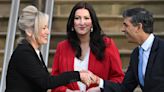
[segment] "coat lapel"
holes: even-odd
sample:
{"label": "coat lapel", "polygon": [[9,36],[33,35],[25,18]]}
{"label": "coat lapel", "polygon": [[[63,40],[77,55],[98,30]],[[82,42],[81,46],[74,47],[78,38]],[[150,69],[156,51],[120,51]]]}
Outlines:
{"label": "coat lapel", "polygon": [[89,55],[88,66],[88,70],[90,71],[94,71],[95,67],[94,69],[95,65],[94,67],[95,64],[95,60],[96,60],[94,57],[92,52],[90,51]]}
{"label": "coat lapel", "polygon": [[[139,51],[137,47],[134,53],[135,54],[131,56],[135,56],[131,58],[135,60],[131,60],[134,61],[134,68],[135,72],[134,70],[135,74],[135,75],[137,78],[138,79],[138,66],[139,60],[138,55],[139,57]],[[132,67],[133,67],[133,66],[132,65]],[[138,80],[138,81],[139,81],[140,80]]]}
{"label": "coat lapel", "polygon": [[66,51],[69,53],[67,57],[68,61],[66,62],[68,66],[67,67],[67,71],[74,71],[74,60],[75,56],[75,52],[72,48]]}
{"label": "coat lapel", "polygon": [[[67,47],[72,49],[67,49],[67,53],[70,53],[66,55],[69,55],[67,57],[68,61],[66,62],[67,64],[67,71],[74,71],[74,62],[75,54],[75,50],[70,47]],[[78,86],[77,82],[72,82],[74,83],[71,83],[72,88],[75,89],[79,90],[79,86]]]}
{"label": "coat lapel", "polygon": [[145,77],[145,81],[144,79],[146,85],[146,81],[149,77],[151,73],[152,69],[155,59],[156,55],[157,55],[158,43],[159,41],[157,37],[155,37],[152,47],[150,53],[147,66],[146,68]]}
{"label": "coat lapel", "polygon": [[[43,55],[42,57],[41,51],[39,54],[40,54],[41,61],[44,67],[46,67],[45,63],[43,59]],[[46,68],[46,70],[47,70],[47,69]]]}
{"label": "coat lapel", "polygon": [[40,52],[40,56],[41,60],[39,58],[35,50],[30,43],[26,40],[22,40],[22,44],[25,44],[29,46],[32,50],[35,55],[36,59],[37,57],[37,62],[44,68],[45,68],[46,71],[48,72],[48,71],[44,62],[42,54]]}
{"label": "coat lapel", "polygon": [[[134,67],[136,71],[135,72],[135,77],[136,75],[138,79],[138,68],[139,58],[138,59],[139,53],[139,49],[137,47],[136,53],[138,54],[135,54],[135,58],[134,59],[136,64],[133,64],[136,66]],[[140,80],[138,80],[138,81],[139,81]]]}

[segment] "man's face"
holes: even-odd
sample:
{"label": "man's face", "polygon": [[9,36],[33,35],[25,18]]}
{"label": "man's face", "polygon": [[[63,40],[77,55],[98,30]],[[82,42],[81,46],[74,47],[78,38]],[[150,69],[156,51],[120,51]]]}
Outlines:
{"label": "man's face", "polygon": [[138,30],[137,26],[133,26],[133,24],[131,22],[131,17],[128,17],[124,18],[122,29],[122,33],[123,31],[128,41],[129,42],[136,43],[137,41],[137,28]]}

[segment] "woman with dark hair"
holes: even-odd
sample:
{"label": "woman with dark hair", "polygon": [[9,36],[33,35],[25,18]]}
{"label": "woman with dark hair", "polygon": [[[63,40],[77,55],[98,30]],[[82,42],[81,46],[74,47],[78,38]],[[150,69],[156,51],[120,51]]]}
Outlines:
{"label": "woman with dark hair", "polygon": [[[74,71],[88,70],[95,74],[103,79],[110,80],[113,82],[119,83],[123,81],[122,80],[124,76],[124,74],[122,70],[122,65],[118,50],[112,39],[107,37],[103,34],[100,26],[95,12],[93,8],[89,3],[81,1],[76,4],[73,8],[69,17],[67,25],[67,40],[65,40],[59,43],[54,57],[54,63],[52,69],[52,75],[57,75],[62,73],[62,72],[75,70]],[[100,90],[100,86],[104,86],[102,85],[97,85],[93,84],[88,87],[83,84],[83,83],[79,82],[75,82],[69,84],[65,86],[58,87],[54,89],[52,89],[52,92],[81,92],[87,92],[85,91],[92,92],[99,92]]]}

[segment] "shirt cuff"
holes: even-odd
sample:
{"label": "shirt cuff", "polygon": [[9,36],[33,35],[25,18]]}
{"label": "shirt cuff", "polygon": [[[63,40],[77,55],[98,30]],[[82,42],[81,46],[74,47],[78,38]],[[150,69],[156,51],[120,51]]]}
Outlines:
{"label": "shirt cuff", "polygon": [[100,87],[101,88],[105,88],[103,87],[104,83],[103,79],[100,78],[99,88]]}

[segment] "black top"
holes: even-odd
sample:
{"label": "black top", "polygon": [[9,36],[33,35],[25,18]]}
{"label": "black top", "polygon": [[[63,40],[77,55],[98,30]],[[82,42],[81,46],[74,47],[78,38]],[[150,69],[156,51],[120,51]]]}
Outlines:
{"label": "black top", "polygon": [[42,60],[40,60],[37,54],[32,46],[25,40],[24,39],[20,45],[19,43],[12,55],[10,60],[7,72],[6,83],[6,88],[5,92],[46,92],[48,88],[49,89],[63,85],[67,84],[71,82],[80,81],[80,77],[79,72],[75,71],[66,72],[61,74],[62,75],[55,76],[51,76],[48,71],[43,60],[42,56],[41,57]]}

